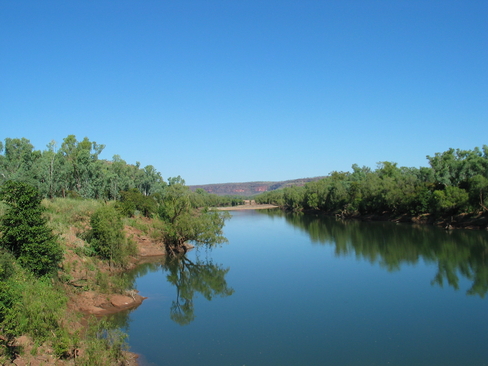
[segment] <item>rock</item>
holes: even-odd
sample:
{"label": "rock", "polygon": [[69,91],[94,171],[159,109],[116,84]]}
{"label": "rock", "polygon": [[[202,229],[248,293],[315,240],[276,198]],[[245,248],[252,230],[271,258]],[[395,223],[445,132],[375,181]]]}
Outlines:
{"label": "rock", "polygon": [[25,361],[22,357],[20,357],[16,358],[13,362],[16,366],[29,366],[27,365],[27,361]]}
{"label": "rock", "polygon": [[101,315],[105,313],[105,309],[95,306],[85,306],[87,307],[83,307],[81,310],[89,314],[97,315]]}
{"label": "rock", "polygon": [[32,342],[30,338],[27,336],[23,335],[15,339],[14,344],[14,346],[19,347],[25,347],[31,344]]}
{"label": "rock", "polygon": [[136,301],[134,299],[128,296],[120,295],[112,295],[110,299],[111,304],[116,307],[121,308],[129,307],[133,305]]}

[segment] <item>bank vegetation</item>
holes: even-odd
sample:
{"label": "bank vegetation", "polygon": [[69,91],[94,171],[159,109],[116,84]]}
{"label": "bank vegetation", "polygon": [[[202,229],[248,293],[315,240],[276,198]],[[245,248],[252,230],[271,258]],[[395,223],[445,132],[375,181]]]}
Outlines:
{"label": "bank vegetation", "polygon": [[451,149],[433,156],[426,156],[430,167],[399,167],[397,163],[385,161],[378,164],[376,169],[354,165],[351,172],[334,172],[319,181],[308,183],[301,187],[288,187],[284,189],[264,193],[255,197],[256,202],[277,205],[284,209],[297,212],[310,211],[334,214],[344,218],[350,217],[367,218],[384,218],[399,220],[413,220],[441,224],[448,228],[456,226],[486,228],[487,224],[488,196],[488,145],[470,150]]}
{"label": "bank vegetation", "polygon": [[166,254],[176,258],[186,252],[191,245],[211,247],[226,242],[222,229],[229,214],[212,210],[210,206],[233,204],[200,189],[193,193],[180,177],[164,179],[152,166],[129,165],[116,155],[111,162],[97,158],[104,146],[85,139],[79,142],[72,135],[65,138],[58,151],[53,141],[45,151],[36,151],[27,139],[6,139],[4,144],[0,143],[0,364],[112,365],[135,364],[135,359],[126,349],[125,335],[106,322],[88,314],[100,315],[125,308],[125,304],[138,304],[143,300],[134,289],[134,284],[123,273],[136,264],[140,255]]}

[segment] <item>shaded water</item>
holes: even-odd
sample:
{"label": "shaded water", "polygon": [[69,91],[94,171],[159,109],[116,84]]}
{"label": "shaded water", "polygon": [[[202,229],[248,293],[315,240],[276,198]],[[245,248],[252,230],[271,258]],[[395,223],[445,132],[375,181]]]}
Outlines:
{"label": "shaded water", "polygon": [[279,211],[235,211],[224,229],[229,243],[208,253],[192,251],[186,263],[153,263],[140,266],[135,273],[137,289],[148,298],[137,310],[121,318],[129,335],[131,350],[143,355],[140,362],[149,365],[440,365],[488,365],[488,302],[484,297],[488,290],[488,233],[477,231],[445,231],[434,227],[379,223],[343,222],[330,218],[301,215],[286,215]]}

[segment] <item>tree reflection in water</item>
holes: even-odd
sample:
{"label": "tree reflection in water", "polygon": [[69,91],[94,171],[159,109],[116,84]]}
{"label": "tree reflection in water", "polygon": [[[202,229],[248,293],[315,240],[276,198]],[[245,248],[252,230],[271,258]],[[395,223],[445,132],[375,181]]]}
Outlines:
{"label": "tree reflection in water", "polygon": [[185,256],[168,259],[166,263],[162,265],[164,271],[168,272],[167,279],[170,283],[176,286],[176,300],[173,301],[170,310],[170,318],[175,322],[181,325],[186,325],[190,323],[195,319],[193,298],[197,292],[204,296],[204,298],[210,301],[217,296],[222,297],[231,296],[235,291],[226,284],[225,276],[231,268],[224,269],[221,264],[216,264],[209,260],[203,261],[198,258],[194,263]]}
{"label": "tree reflection in water", "polygon": [[[147,262],[140,263],[136,268],[121,275],[129,288],[134,288],[136,279],[143,277],[150,272],[162,271],[167,274],[167,278],[168,282],[176,287],[176,298],[172,303],[170,310],[170,318],[175,322],[181,325],[186,325],[190,323],[195,319],[194,310],[194,304],[193,300],[196,293],[200,293],[206,299],[210,301],[216,296],[225,297],[232,295],[235,290],[228,286],[225,277],[231,268],[225,268],[220,264],[215,264],[212,260],[207,258],[204,260],[198,257],[193,261],[185,256],[170,258],[162,257],[146,258]],[[135,309],[131,309],[126,311],[118,312],[107,317],[110,323],[116,328],[121,328],[127,331],[129,327],[129,314]]]}
{"label": "tree reflection in water", "polygon": [[460,276],[468,279],[471,283],[471,287],[467,291],[467,295],[477,295],[483,298],[488,292],[488,235],[487,231],[471,230],[443,230],[436,227],[424,225],[398,224],[387,222],[363,222],[355,220],[341,220],[326,216],[310,214],[296,214],[286,213],[280,210],[256,211],[267,215],[284,217],[289,224],[307,233],[313,244],[333,245],[337,256],[355,255],[372,263],[376,263],[390,271],[399,270],[402,264],[415,264],[422,260],[427,263],[434,263],[437,267],[437,273],[430,284],[441,286],[445,283],[458,290]]}

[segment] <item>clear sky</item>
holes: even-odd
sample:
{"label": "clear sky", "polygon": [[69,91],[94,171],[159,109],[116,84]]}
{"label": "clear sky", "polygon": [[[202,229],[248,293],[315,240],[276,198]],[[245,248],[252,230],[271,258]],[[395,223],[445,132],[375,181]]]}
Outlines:
{"label": "clear sky", "polygon": [[53,139],[59,144],[70,134],[106,145],[102,158],[111,159],[116,153],[129,163],[141,162],[142,166],[153,165],[165,178],[180,175],[190,184],[283,180],[326,175],[334,170],[348,171],[354,163],[375,168],[378,161],[394,161],[400,166],[428,166],[426,157],[450,148],[471,149],[488,143],[488,1],[325,0],[321,1],[295,0],[196,0],[192,1],[88,0],[0,0],[0,140],[24,136],[41,151]]}

